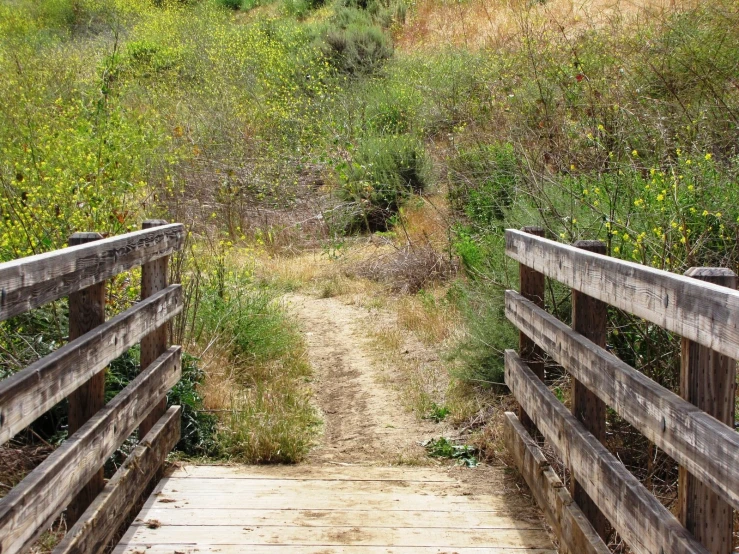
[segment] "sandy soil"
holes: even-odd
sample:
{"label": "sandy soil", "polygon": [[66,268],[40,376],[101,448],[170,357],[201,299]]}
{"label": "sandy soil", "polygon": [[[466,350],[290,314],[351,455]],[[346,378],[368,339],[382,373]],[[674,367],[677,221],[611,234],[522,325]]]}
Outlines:
{"label": "sandy soil", "polygon": [[300,321],[307,342],[310,361],[315,371],[315,389],[317,406],[324,420],[324,430],[320,443],[309,456],[308,463],[338,463],[382,465],[405,463],[425,464],[431,463],[420,444],[423,440],[439,436],[447,431],[446,426],[420,421],[402,405],[401,399],[391,385],[393,377],[378,362],[368,332],[384,318],[391,318],[390,314],[344,303],[340,298],[314,298],[298,295],[291,295],[286,298],[289,308]]}

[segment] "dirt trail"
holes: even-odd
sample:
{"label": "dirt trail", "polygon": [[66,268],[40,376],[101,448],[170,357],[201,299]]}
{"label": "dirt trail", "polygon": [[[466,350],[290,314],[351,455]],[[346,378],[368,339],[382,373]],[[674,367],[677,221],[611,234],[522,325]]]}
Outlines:
{"label": "dirt trail", "polygon": [[418,444],[425,439],[444,434],[444,426],[420,421],[405,409],[398,394],[391,386],[393,375],[376,360],[368,333],[391,314],[347,304],[336,298],[315,298],[299,295],[288,295],[286,299],[290,310],[300,320],[307,343],[310,361],[315,371],[316,402],[322,413],[325,427],[321,443],[309,456],[309,463],[339,463],[383,465],[396,464],[402,461],[425,462],[424,449]]}
{"label": "dirt trail", "polygon": [[[439,474],[453,476],[460,488],[455,487],[457,493],[465,495],[491,494],[505,496],[508,509],[515,518],[540,522],[540,515],[526,495],[522,495],[518,481],[501,466],[480,465],[473,469],[450,465],[437,459],[428,457],[421,443],[430,438],[458,436],[457,431],[447,424],[420,420],[403,406],[399,393],[392,386],[394,376],[392,367],[382,367],[369,332],[392,324],[394,315],[387,311],[367,308],[350,304],[340,298],[318,298],[291,293],[284,298],[289,310],[300,323],[307,343],[309,358],[315,373],[315,398],[324,422],[324,431],[319,444],[295,470],[306,477],[328,465],[356,466],[435,465]],[[409,333],[404,338],[405,354],[432,363],[438,356]]]}

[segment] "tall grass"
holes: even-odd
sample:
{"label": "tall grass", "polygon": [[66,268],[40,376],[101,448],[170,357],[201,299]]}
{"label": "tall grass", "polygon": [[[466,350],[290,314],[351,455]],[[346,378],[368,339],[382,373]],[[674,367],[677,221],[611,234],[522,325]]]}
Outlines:
{"label": "tall grass", "polygon": [[276,291],[259,287],[254,281],[249,264],[243,262],[250,254],[222,250],[219,255],[195,254],[200,264],[183,272],[184,280],[195,300],[184,317],[190,320],[183,325],[184,340],[194,352],[198,352],[203,366],[204,376],[199,392],[204,398],[205,413],[216,414],[218,421],[213,439],[216,454],[235,461],[251,463],[293,463],[301,460],[308,451],[315,437],[317,415],[310,403],[311,391],[309,386],[311,374],[302,338],[280,302]]}

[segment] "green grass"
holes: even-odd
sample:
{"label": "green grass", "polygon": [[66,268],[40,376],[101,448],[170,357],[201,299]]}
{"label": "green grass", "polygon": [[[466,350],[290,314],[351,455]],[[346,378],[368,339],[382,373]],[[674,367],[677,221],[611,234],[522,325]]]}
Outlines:
{"label": "green grass", "polygon": [[[311,369],[307,361],[302,337],[280,303],[276,292],[254,284],[250,271],[239,268],[221,258],[212,261],[215,266],[221,264],[222,269],[214,271],[216,278],[206,272],[199,284],[198,305],[191,307],[193,322],[188,332],[195,345],[211,345],[211,357],[206,351],[202,357],[208,361],[204,388],[214,396],[208,401],[217,411],[218,420],[214,437],[213,453],[231,460],[248,463],[295,463],[305,456],[313,442],[319,421],[310,401],[311,395],[310,383]],[[225,363],[227,367],[214,367]]]}

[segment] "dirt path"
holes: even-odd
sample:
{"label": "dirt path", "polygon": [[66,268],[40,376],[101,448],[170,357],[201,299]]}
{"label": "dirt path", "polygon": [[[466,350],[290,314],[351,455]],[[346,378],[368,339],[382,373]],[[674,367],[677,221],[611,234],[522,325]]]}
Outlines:
{"label": "dirt path", "polygon": [[417,464],[429,463],[419,442],[444,433],[445,426],[419,420],[403,406],[398,394],[391,386],[393,376],[390,369],[381,367],[374,352],[369,332],[391,314],[346,304],[337,298],[315,298],[299,295],[289,295],[286,299],[290,309],[300,322],[307,342],[310,360],[315,372],[316,401],[324,419],[324,431],[320,445],[309,456],[309,463],[339,463],[385,465],[410,462]]}

